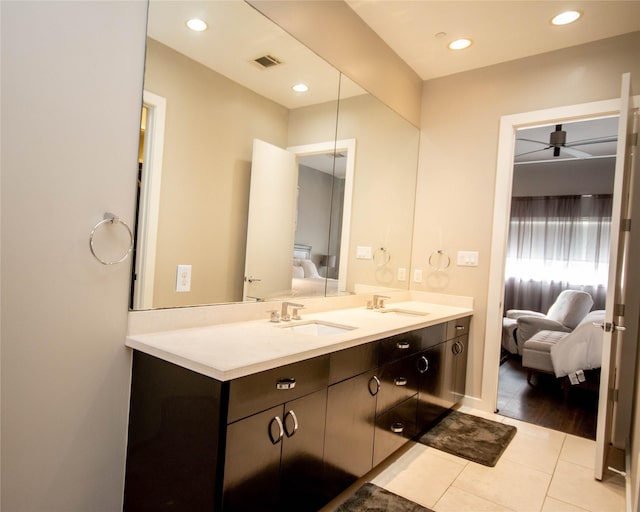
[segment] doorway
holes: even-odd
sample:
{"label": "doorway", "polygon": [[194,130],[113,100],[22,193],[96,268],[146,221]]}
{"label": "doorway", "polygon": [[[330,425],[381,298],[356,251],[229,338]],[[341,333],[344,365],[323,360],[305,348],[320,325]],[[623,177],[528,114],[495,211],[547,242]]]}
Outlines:
{"label": "doorway", "polygon": [[[590,294],[593,304],[590,310],[599,311],[605,309],[612,197],[614,183],[618,116],[604,117],[516,129],[515,139],[510,224],[504,283],[504,311],[530,311],[545,314],[563,289],[579,290]],[[584,383],[571,387],[551,373],[536,371],[531,379],[523,366],[522,339],[516,340],[512,327],[503,332],[497,407],[502,415],[595,440],[598,403],[598,371],[588,372]]]}

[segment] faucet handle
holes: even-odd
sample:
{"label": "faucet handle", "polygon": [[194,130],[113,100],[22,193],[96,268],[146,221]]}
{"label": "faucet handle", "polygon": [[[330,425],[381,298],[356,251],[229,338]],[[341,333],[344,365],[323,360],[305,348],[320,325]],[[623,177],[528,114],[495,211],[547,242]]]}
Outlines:
{"label": "faucet handle", "polygon": [[266,312],[270,313],[270,320],[268,321],[275,323],[279,323],[280,321],[280,312],[277,310],[269,310]]}
{"label": "faucet handle", "polygon": [[306,306],[302,305],[297,305],[299,306],[292,306],[292,310],[291,319],[294,320],[301,320],[301,316],[299,314],[299,310],[304,308]]}

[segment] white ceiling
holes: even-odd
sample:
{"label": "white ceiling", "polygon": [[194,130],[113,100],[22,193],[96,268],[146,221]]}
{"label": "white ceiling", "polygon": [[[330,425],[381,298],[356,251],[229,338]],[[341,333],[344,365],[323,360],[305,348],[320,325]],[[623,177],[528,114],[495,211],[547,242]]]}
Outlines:
{"label": "white ceiling", "polygon": [[[619,1],[475,1],[383,0],[345,0],[358,15],[424,80],[431,79],[610,37],[640,30],[640,0]],[[578,9],[584,16],[576,23],[562,27],[554,27],[548,21],[564,9]],[[470,48],[456,52],[447,49],[448,42],[461,37],[472,39],[474,43]]]}

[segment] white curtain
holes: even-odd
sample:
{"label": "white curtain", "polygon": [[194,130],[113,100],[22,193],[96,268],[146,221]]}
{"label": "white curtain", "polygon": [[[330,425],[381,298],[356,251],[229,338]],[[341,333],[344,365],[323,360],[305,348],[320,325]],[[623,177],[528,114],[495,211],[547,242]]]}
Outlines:
{"label": "white curtain", "polygon": [[512,198],[512,204],[505,278],[505,309],[529,309],[546,312],[557,296],[563,289],[580,289],[591,293],[594,299],[594,309],[604,309],[608,271],[609,243],[612,197],[608,195],[589,196],[524,197]]}

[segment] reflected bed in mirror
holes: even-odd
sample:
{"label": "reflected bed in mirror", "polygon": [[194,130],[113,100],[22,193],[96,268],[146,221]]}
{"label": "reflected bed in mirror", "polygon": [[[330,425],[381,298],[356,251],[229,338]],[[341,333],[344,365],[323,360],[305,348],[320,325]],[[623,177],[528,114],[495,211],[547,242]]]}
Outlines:
{"label": "reflected bed in mirror", "polygon": [[[352,292],[356,284],[407,289],[408,282],[396,280],[397,268],[409,268],[418,141],[418,130],[364,91],[243,1],[181,2],[150,1],[144,100],[146,112],[141,135],[139,208],[132,307],[137,310],[317,295],[322,287],[324,295]],[[296,166],[294,207],[287,247],[276,263],[254,276],[247,249],[251,230],[250,207],[255,138],[296,153]],[[295,243],[310,246],[308,259],[317,269],[319,285],[305,293],[295,281],[292,258]],[[387,247],[392,260],[381,268],[375,261],[356,258],[356,248],[360,246]],[[336,143],[337,139],[353,141],[351,181],[337,172],[344,154]],[[191,287],[188,292],[176,292],[177,265],[192,265]],[[208,22],[210,30],[200,33],[188,32],[184,23],[196,13]],[[258,228],[265,238],[257,245],[263,256],[276,239],[272,224]],[[287,283],[265,293],[258,287],[280,271]],[[307,93],[294,92],[291,87],[303,76],[310,87]],[[266,68],[256,62],[268,54],[280,63]],[[300,148],[329,144],[330,150],[303,152]],[[329,170],[319,171],[318,157]],[[246,280],[254,278],[255,287],[248,289]]]}

